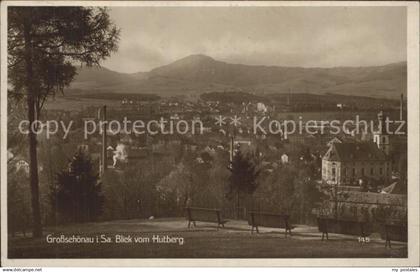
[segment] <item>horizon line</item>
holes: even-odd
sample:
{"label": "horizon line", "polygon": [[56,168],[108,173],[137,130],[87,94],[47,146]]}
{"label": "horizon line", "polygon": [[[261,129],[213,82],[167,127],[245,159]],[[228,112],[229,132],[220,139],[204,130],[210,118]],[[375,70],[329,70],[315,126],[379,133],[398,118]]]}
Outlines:
{"label": "horizon line", "polygon": [[[152,68],[147,71],[125,72],[115,70],[108,67],[104,65],[99,65],[99,68],[105,68],[108,70],[122,74],[129,74],[148,73],[155,69],[173,64],[175,62],[191,57],[196,56],[200,56],[209,58],[217,62],[221,62],[226,64],[237,65],[241,65],[255,67],[270,67],[291,68],[314,69],[324,69],[347,68],[358,68],[377,67],[384,66],[401,63],[407,63],[407,58],[406,60],[402,60],[391,62],[384,64],[369,65],[353,66],[347,66],[343,65],[335,66],[290,66],[274,65],[254,64],[250,64],[238,63],[228,62],[221,60],[219,60],[207,55],[198,53],[199,54],[191,54],[162,65]],[[81,67],[84,65],[80,65],[77,67]]]}

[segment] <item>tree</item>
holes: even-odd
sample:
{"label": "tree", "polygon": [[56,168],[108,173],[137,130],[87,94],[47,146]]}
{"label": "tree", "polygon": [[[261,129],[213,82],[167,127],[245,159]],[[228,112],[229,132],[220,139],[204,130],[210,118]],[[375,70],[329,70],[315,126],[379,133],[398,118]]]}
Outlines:
{"label": "tree", "polygon": [[231,168],[230,167],[231,174],[229,178],[229,190],[227,196],[228,199],[233,199],[235,193],[236,194],[237,208],[237,216],[239,219],[239,214],[240,194],[243,193],[248,194],[252,194],[256,190],[258,185],[256,181],[259,175],[260,171],[256,169],[256,167],[250,157],[243,155],[239,150],[233,158]]}
{"label": "tree", "polygon": [[7,107],[8,113],[7,124],[9,128],[7,131],[7,176],[7,195],[8,209],[7,213],[8,221],[8,233],[14,236],[17,231],[21,231],[25,236],[27,230],[30,229],[31,208],[28,200],[30,199],[30,194],[27,169],[25,166],[21,167],[16,166],[21,162],[26,162],[27,160],[26,156],[21,156],[18,154],[24,154],[28,147],[24,144],[26,138],[19,132],[18,127],[19,122],[25,118],[24,113],[23,115],[24,107],[22,101],[15,103],[10,103],[16,100],[12,97],[8,97],[9,106]]}
{"label": "tree", "polygon": [[193,174],[190,168],[181,161],[172,171],[157,184],[157,189],[160,194],[160,197],[167,202],[171,202],[171,208],[174,208],[176,213],[182,212],[184,207],[187,205],[188,200],[194,197],[196,184],[194,185]]}
{"label": "tree", "polygon": [[312,170],[310,165],[306,165],[308,166],[299,169],[296,176],[294,181],[295,189],[294,200],[295,204],[294,211],[294,216],[299,223],[305,224],[309,223],[313,223],[312,216],[312,210],[317,207],[322,200],[323,194],[319,190],[317,186],[317,182],[313,179],[311,177]]}
{"label": "tree", "polygon": [[[70,84],[76,74],[75,64],[80,63],[88,66],[99,65],[99,62],[109,56],[111,52],[116,51],[119,37],[119,31],[110,19],[107,10],[103,8],[79,7],[8,7],[8,71],[10,88],[9,93],[19,97],[25,96],[26,100],[28,121],[31,125],[40,118],[42,108],[47,98],[61,91]],[[30,129],[28,134],[29,146],[29,154],[31,201],[33,217],[33,236],[39,238],[42,234],[42,227],[39,198],[39,187],[36,132]]]}
{"label": "tree", "polygon": [[296,175],[296,170],[290,165],[286,165],[275,170],[271,177],[272,187],[271,186],[272,191],[268,193],[270,193],[272,202],[274,206],[278,206],[281,212],[290,215],[291,211],[292,212],[295,195],[295,186],[294,182]]}
{"label": "tree", "polygon": [[8,199],[7,197],[8,207],[7,215],[8,219],[8,233],[14,236],[17,231],[21,231],[25,236],[28,229],[30,221],[30,204],[28,200],[29,192],[29,186],[27,173],[22,169],[17,172],[15,167],[8,167],[8,182],[7,191]]}
{"label": "tree", "polygon": [[104,198],[101,189],[101,185],[98,181],[98,175],[94,170],[94,166],[89,155],[79,150],[78,150],[69,164],[68,169],[61,171],[57,176],[57,182],[53,191],[52,198],[52,203],[56,208],[58,212],[74,222],[79,222],[90,221],[95,219],[102,214]]}

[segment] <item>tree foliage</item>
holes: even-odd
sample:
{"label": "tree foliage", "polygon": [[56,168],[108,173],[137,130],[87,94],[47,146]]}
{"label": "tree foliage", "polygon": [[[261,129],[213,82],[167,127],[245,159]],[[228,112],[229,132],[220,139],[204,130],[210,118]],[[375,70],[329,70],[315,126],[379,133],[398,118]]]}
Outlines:
{"label": "tree foliage", "polygon": [[233,200],[236,196],[236,217],[240,219],[241,211],[240,207],[241,201],[241,196],[249,196],[254,193],[258,186],[257,179],[260,173],[260,169],[257,169],[256,165],[253,161],[250,156],[246,156],[239,150],[235,155],[232,160],[230,169],[231,173],[228,180],[228,191],[226,195],[228,200]]}
{"label": "tree foliage", "polygon": [[295,195],[295,179],[296,175],[295,170],[290,166],[283,166],[275,170],[269,177],[264,187],[264,195],[266,195],[264,201],[267,202],[269,209],[278,212],[289,214],[293,208],[294,201]]}
{"label": "tree foliage", "polygon": [[[47,98],[61,91],[70,84],[76,74],[75,64],[84,64],[88,66],[99,65],[99,62],[109,56],[112,52],[117,50],[117,44],[119,37],[119,31],[110,19],[106,9],[102,8],[82,7],[8,7],[8,14],[8,92],[10,96],[17,100],[25,98],[27,107],[27,115],[30,125],[39,119],[42,109]],[[39,198],[39,186],[37,148],[37,138],[34,131],[29,130],[28,136],[29,146],[29,156],[31,203],[33,216],[33,235],[39,238],[42,234],[42,228]]]}
{"label": "tree foliage", "polygon": [[31,215],[30,202],[28,197],[30,193],[27,173],[22,169],[17,171],[15,166],[16,160],[12,160],[8,165],[8,178],[7,195],[8,209],[7,213],[8,221],[8,232],[13,236],[17,232],[22,232],[25,236],[27,230],[30,226]]}
{"label": "tree foliage", "polygon": [[98,181],[98,175],[94,170],[93,165],[89,156],[80,150],[78,150],[69,164],[68,168],[58,173],[56,185],[52,193],[52,202],[58,212],[68,220],[75,222],[81,222],[95,220],[103,211],[103,206],[104,198],[101,189],[101,185]]}
{"label": "tree foliage", "polygon": [[240,193],[252,194],[257,188],[257,177],[259,176],[260,172],[250,157],[243,154],[242,152],[238,151],[233,158],[232,164],[230,169],[231,173],[229,180],[229,190],[227,196],[230,200],[235,192]]}
{"label": "tree foliage", "polygon": [[[8,70],[10,90],[13,95],[20,94],[31,95],[36,101],[36,112],[38,116],[47,97],[55,95],[57,91],[61,91],[70,84],[76,74],[75,64],[84,64],[88,66],[99,65],[100,61],[110,56],[111,53],[117,50],[117,44],[119,37],[119,31],[110,19],[106,8],[75,7],[9,7],[8,12]],[[28,76],[27,67],[30,61],[32,68],[32,74]],[[29,91],[27,82],[31,82],[31,93],[24,93]]]}

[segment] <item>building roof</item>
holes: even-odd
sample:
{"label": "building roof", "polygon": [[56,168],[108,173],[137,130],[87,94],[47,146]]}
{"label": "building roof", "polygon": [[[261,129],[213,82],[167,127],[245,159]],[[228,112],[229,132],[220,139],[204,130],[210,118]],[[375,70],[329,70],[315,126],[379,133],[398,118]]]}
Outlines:
{"label": "building roof", "polygon": [[390,185],[382,189],[381,193],[392,194],[407,194],[407,190],[405,185],[401,182],[395,182]]}
{"label": "building roof", "polygon": [[326,153],[323,158],[324,160],[335,161],[383,161],[387,160],[385,153],[379,149],[375,143],[371,142],[355,142],[353,143],[333,143],[329,149]]}
{"label": "building roof", "polygon": [[343,141],[340,137],[336,136],[327,142],[327,146],[330,146],[335,143],[342,143]]}

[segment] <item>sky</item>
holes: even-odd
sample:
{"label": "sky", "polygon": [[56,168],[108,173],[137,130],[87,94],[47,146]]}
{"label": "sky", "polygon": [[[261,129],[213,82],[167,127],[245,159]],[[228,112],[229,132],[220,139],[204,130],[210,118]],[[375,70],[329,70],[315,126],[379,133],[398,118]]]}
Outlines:
{"label": "sky", "polygon": [[406,7],[400,7],[111,7],[110,17],[121,30],[121,37],[118,51],[105,61],[102,65],[114,71],[130,73],[147,71],[193,54],[204,54],[221,61],[252,65],[315,67],[359,66],[382,65],[406,60]]}

